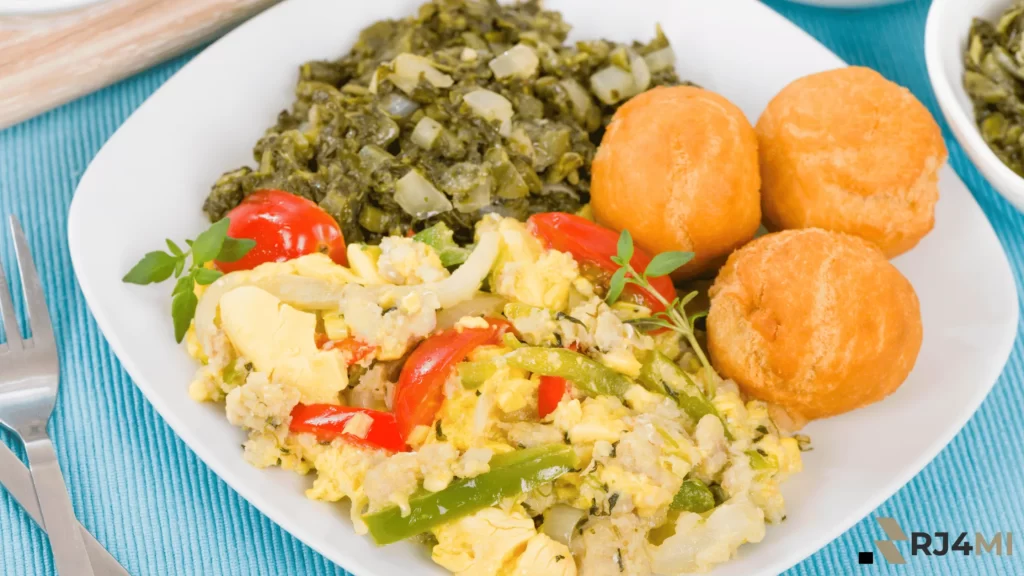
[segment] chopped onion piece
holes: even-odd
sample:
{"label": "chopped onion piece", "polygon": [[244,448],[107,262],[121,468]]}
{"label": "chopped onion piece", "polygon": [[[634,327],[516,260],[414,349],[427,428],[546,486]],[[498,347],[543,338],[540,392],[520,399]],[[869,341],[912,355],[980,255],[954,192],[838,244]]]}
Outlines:
{"label": "chopped onion piece", "polygon": [[582,122],[586,117],[592,105],[591,97],[587,91],[579,82],[572,78],[560,80],[559,83],[566,92],[572,104],[573,108],[572,112],[575,119]]}
{"label": "chopped onion piece", "polygon": [[636,94],[647,90],[651,82],[651,73],[645,59],[631,50],[628,50],[634,83],[634,89]]}
{"label": "chopped onion piece", "polygon": [[494,402],[489,392],[485,391],[478,397],[473,416],[473,432],[475,436],[481,436],[485,431],[490,418],[489,417],[491,409],[493,408]]}
{"label": "chopped onion piece", "polygon": [[364,146],[359,150],[358,155],[362,164],[372,172],[383,166],[387,165],[395,158],[385,150],[373,144],[369,144]]}
{"label": "chopped onion piece", "polygon": [[633,74],[616,66],[610,66],[593,74],[590,79],[592,89],[596,96],[604,103],[609,105],[614,104],[631,96],[636,93]]}
{"label": "chopped onion piece", "polygon": [[500,122],[499,133],[506,138],[511,135],[513,110],[512,104],[506,98],[492,91],[483,89],[477,89],[465,95],[464,100],[473,112],[486,120]]}
{"label": "chopped onion piece", "polygon": [[498,80],[514,76],[522,78],[529,78],[535,74],[539,66],[539,59],[533,49],[523,44],[518,44],[490,61],[488,65]]}
{"label": "chopped onion piece", "polygon": [[674,67],[675,61],[675,54],[671,47],[667,47],[646,55],[644,59],[650,72],[655,73]]}
{"label": "chopped onion piece", "polygon": [[413,169],[395,183],[394,199],[405,212],[418,219],[424,219],[442,212],[452,210],[452,205],[446,196],[435,188],[432,183],[420,174],[417,170]]}
{"label": "chopped onion piece", "polygon": [[368,289],[379,292],[386,291],[392,300],[399,300],[407,294],[413,292],[434,294],[437,298],[441,308],[448,308],[470,299],[476,295],[498,256],[500,244],[498,231],[487,231],[480,234],[477,244],[468,258],[450,277],[438,282],[418,285],[402,286],[376,285]]}
{"label": "chopped onion piece", "polygon": [[553,539],[568,546],[575,531],[576,527],[585,515],[585,511],[563,504],[556,504],[543,513],[543,523],[541,527],[541,532]]}
{"label": "chopped onion piece", "polygon": [[442,132],[443,128],[441,124],[429,117],[424,116],[416,125],[410,137],[413,143],[422,148],[426,149],[430,149]]}
{"label": "chopped onion piece", "polygon": [[480,184],[464,195],[454,197],[452,201],[454,206],[459,212],[466,213],[471,213],[476,211],[491,204],[491,196],[492,182],[489,180]]}
{"label": "chopped onion piece", "polygon": [[419,108],[419,105],[402,94],[396,93],[391,93],[384,96],[381,100],[380,105],[387,114],[395,118],[404,118],[409,116]]}
{"label": "chopped onion piece", "polygon": [[442,330],[453,327],[460,319],[466,316],[472,316],[495,317],[500,316],[508,299],[502,296],[483,292],[478,292],[475,296],[454,306],[440,310],[437,314],[437,329]]}
{"label": "chopped onion piece", "polygon": [[393,73],[387,76],[394,85],[407,94],[411,94],[419,83],[421,77],[437,88],[450,88],[454,82],[452,77],[434,68],[430,60],[426,58],[406,53],[399,55],[392,61]]}
{"label": "chopped onion piece", "polygon": [[[215,321],[221,297],[232,289],[242,286],[253,285],[262,288],[288,304],[304,310],[336,310],[339,306],[347,284],[361,284],[366,281],[354,275],[346,268],[338,268],[335,273],[338,277],[331,281],[292,274],[284,274],[252,280],[253,271],[238,271],[223,276],[207,287],[199,301],[195,316],[195,329],[200,345],[207,356],[213,356],[213,338],[217,328]],[[480,287],[496,261],[500,249],[499,234],[495,231],[485,231],[480,234],[476,245],[469,257],[451,276],[439,282],[407,286],[373,285],[365,288],[371,295],[378,296],[385,291],[396,300],[413,291],[434,294],[442,308],[453,307],[478,295]]]}
{"label": "chopped onion piece", "polygon": [[[223,276],[207,287],[197,305],[195,316],[195,325],[196,335],[203,350],[208,356],[213,355],[213,336],[217,329],[215,322],[221,297],[229,291],[242,286],[256,286],[270,293],[287,304],[303,310],[333,310],[338,308],[345,282],[329,282],[323,279],[287,274],[266,277],[256,280],[251,279],[252,275],[251,271],[238,271]],[[363,282],[345,269],[340,269],[338,273],[352,283]]]}
{"label": "chopped onion piece", "polygon": [[371,94],[377,94],[378,89],[379,77],[379,68],[372,74],[368,89]]}

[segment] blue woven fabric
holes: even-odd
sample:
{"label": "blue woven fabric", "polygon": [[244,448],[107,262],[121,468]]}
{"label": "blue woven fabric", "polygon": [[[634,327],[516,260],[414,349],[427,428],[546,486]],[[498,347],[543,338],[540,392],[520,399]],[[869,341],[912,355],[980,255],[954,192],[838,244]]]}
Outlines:
{"label": "blue woven fabric", "polygon": [[[139,104],[192,56],[187,55],[0,133],[0,218],[15,213],[24,222],[43,277],[61,345],[63,383],[52,431],[80,520],[135,575],[340,575],[344,572],[273,524],[216,477],[174,434],[134,386],[103,339],[74,280],[66,243],[66,215],[76,183],[103,143]],[[857,551],[874,550],[873,541],[884,536],[871,517],[786,573],[791,576],[822,574],[1024,574],[1024,342],[1018,341],[1006,370],[976,416],[934,462],[872,515],[892,516],[913,530],[987,532],[1017,530],[1015,557],[916,557],[904,566],[887,566],[879,556],[873,566],[858,566]],[[771,0],[767,4],[797,23],[850,63],[869,66],[909,88],[941,119],[927,76],[922,47],[928,1],[857,11],[817,9]],[[45,538],[7,494],[0,490],[0,573],[17,576],[55,573]],[[1024,217],[998,196],[975,170],[944,125],[952,165],[968,185],[993,224],[1011,259],[1018,285],[1024,268]],[[9,266],[14,256],[7,240],[0,240],[0,259]]]}

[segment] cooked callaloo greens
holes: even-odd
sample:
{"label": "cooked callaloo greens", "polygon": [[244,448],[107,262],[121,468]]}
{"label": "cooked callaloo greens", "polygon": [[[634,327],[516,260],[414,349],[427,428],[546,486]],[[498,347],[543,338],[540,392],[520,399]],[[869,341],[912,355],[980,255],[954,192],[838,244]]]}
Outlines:
{"label": "cooked callaloo greens", "polygon": [[380,243],[381,238],[420,230],[444,221],[460,242],[471,242],[474,224],[488,212],[524,220],[529,214],[554,211],[577,212],[589,199],[590,166],[605,126],[620,103],[652,86],[678,84],[673,52],[659,28],[650,43],[621,44],[604,40],[565,43],[570,27],[557,12],[542,9],[538,1],[500,6],[495,0],[439,0],[423,5],[416,16],[378,22],[364,29],[349,54],[337,61],[311,61],[301,66],[294,103],[254,146],[255,167],[242,167],[225,173],[214,185],[203,209],[216,222],[256,189],[278,189],[312,199],[337,220],[348,242]]}
{"label": "cooked callaloo greens", "polygon": [[1024,177],[1024,67],[1024,2],[1017,0],[995,23],[975,17],[972,25],[964,58],[965,64],[964,87],[973,102],[976,118],[983,138],[1005,165]]}

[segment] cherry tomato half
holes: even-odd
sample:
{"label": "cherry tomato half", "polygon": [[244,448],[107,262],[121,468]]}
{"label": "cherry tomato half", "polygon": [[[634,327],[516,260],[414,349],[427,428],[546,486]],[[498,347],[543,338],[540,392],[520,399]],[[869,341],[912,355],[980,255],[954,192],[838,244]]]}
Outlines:
{"label": "cherry tomato half", "polygon": [[334,261],[343,265],[347,263],[345,241],[337,223],[331,216],[310,200],[279,190],[261,190],[254,192],[228,213],[229,221],[228,236],[235,238],[246,238],[254,240],[256,244],[252,250],[236,262],[216,262],[218,268],[224,272],[250,269],[267,262],[282,262],[315,252],[325,253]]}
{"label": "cherry tomato half", "polygon": [[565,378],[557,376],[541,376],[538,391],[538,417],[543,418],[555,410],[568,390],[568,384]]}
{"label": "cherry tomato half", "polygon": [[[619,268],[611,259],[617,252],[619,233],[578,216],[566,213],[552,212],[536,214],[528,218],[527,223],[528,229],[548,247],[571,254],[584,268],[590,265],[598,268],[606,273],[608,278]],[[639,298],[644,305],[656,312],[664,310],[664,306],[647,291],[633,285],[627,285],[625,292]],[[676,296],[671,279],[667,276],[647,279],[650,284],[666,301],[671,302]],[[651,255],[639,247],[635,247],[630,263],[636,272],[643,272],[652,259]]]}
{"label": "cherry tomato half", "polygon": [[[327,404],[314,404],[310,405],[298,404],[292,409],[290,430],[297,433],[312,433],[321,441],[329,441],[340,437],[347,441],[372,447],[385,449],[394,452],[407,451],[406,444],[399,434],[394,414],[370,409]],[[344,433],[345,426],[356,413],[361,413],[370,417],[372,422],[364,438]]]}
{"label": "cherry tomato half", "polygon": [[394,394],[393,407],[401,437],[406,440],[418,425],[431,425],[444,400],[444,384],[458,363],[462,361],[477,347],[497,343],[510,326],[507,321],[488,318],[488,328],[450,328],[428,338],[419,344],[408,358],[402,369]]}

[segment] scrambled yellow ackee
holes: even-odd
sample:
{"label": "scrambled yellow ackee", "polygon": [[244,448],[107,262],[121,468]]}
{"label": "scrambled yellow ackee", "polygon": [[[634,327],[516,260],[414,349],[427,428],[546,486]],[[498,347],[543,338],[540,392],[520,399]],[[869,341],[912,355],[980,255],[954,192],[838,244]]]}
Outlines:
{"label": "scrambled yellow ackee", "polygon": [[[279,466],[316,477],[306,495],[329,503],[350,499],[354,529],[384,543],[414,535],[432,547],[432,559],[457,575],[536,575],[673,574],[706,570],[731,558],[741,544],[762,540],[766,525],[785,518],[779,484],[802,467],[797,441],[780,434],[762,401],[745,401],[736,386],[702,365],[688,341],[672,330],[642,330],[643,306],[621,302],[609,305],[570,254],[544,248],[521,221],[490,216],[477,224],[475,244],[462,266],[446,268],[435,247],[412,238],[389,237],[378,246],[349,245],[347,268],[319,253],[226,275],[203,290],[188,344],[190,353],[202,364],[188,392],[197,401],[224,401],[229,421],[247,431],[244,457],[256,467]],[[490,329],[497,318],[510,324],[443,374],[443,400],[432,422],[420,422],[394,446],[395,386],[405,382],[409,353],[438,333],[457,334]],[[342,417],[295,420],[301,408]],[[328,419],[335,435],[321,434]]]}

